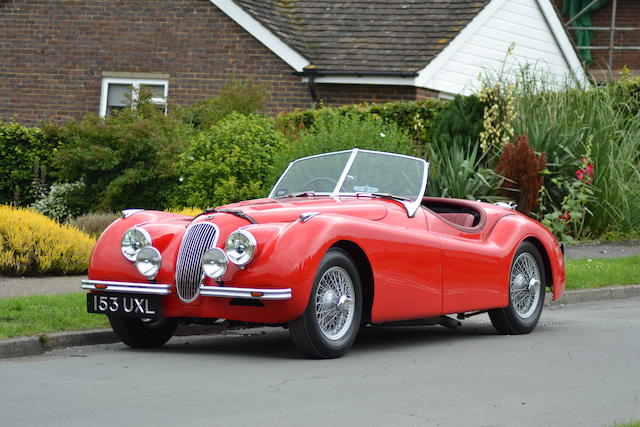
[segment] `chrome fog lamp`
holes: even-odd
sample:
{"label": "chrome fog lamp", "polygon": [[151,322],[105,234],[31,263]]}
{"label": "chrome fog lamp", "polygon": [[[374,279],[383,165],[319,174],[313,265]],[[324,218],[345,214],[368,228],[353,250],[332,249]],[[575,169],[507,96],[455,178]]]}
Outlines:
{"label": "chrome fog lamp", "polygon": [[205,275],[216,280],[221,278],[225,274],[228,265],[228,261],[224,251],[216,247],[209,250],[204,253],[201,258],[202,266]]}
{"label": "chrome fog lamp", "polygon": [[147,246],[138,251],[135,261],[135,266],[140,273],[149,279],[154,279],[161,268],[162,262],[161,254],[155,247]]}
{"label": "chrome fog lamp", "polygon": [[227,259],[233,263],[241,267],[249,263],[253,257],[256,249],[257,243],[255,238],[252,234],[245,230],[237,230],[230,234],[226,242],[226,247],[225,245]]}
{"label": "chrome fog lamp", "polygon": [[125,232],[121,240],[121,250],[124,256],[130,261],[135,261],[138,253],[143,247],[151,246],[152,242],[150,235],[145,229],[134,227]]}

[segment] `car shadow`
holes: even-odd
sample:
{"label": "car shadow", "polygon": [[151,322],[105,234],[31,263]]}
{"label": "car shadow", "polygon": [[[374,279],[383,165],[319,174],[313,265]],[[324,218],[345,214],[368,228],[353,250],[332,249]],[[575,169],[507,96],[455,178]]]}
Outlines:
{"label": "car shadow", "polygon": [[[183,354],[198,357],[231,356],[249,359],[253,358],[294,359],[307,359],[294,347],[287,330],[280,328],[255,328],[232,331],[227,331],[213,335],[181,336],[172,338],[164,347],[157,349],[137,349],[123,348],[123,351],[130,351],[138,353],[152,353],[157,356],[164,354]],[[391,345],[395,349],[408,349],[418,346],[426,347],[443,344],[450,345],[464,344],[473,339],[482,339],[488,335],[496,337],[496,332],[490,324],[474,323],[465,325],[458,329],[450,329],[439,326],[370,326],[361,328],[354,344],[347,354],[388,350]]]}

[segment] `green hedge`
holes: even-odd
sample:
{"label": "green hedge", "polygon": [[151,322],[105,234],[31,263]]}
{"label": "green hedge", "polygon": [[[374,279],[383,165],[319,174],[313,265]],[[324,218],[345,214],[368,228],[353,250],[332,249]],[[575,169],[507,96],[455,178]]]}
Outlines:
{"label": "green hedge", "polygon": [[13,122],[9,123],[0,122],[0,152],[3,159],[0,163],[0,204],[11,204],[26,206],[32,203],[39,197],[41,192],[46,186],[48,178],[49,164],[52,155],[60,143],[59,139],[44,132],[37,128],[28,128]]}
{"label": "green hedge", "polygon": [[434,118],[447,106],[447,101],[435,99],[427,99],[418,101],[392,102],[381,104],[361,104],[336,107],[325,107],[317,109],[296,111],[277,116],[277,126],[287,134],[295,137],[298,132],[311,127],[318,121],[335,115],[342,116],[348,116],[356,118],[367,119],[373,116],[380,118],[385,125],[395,127],[410,136],[419,152],[424,152],[424,147],[430,142],[431,138]]}

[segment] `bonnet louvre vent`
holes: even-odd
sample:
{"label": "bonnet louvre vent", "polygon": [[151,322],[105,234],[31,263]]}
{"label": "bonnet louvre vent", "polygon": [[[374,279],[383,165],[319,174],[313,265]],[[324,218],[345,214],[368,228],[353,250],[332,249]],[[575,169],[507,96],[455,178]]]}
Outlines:
{"label": "bonnet louvre vent", "polygon": [[208,223],[199,223],[189,227],[186,232],[180,246],[176,268],[176,282],[177,292],[180,299],[185,302],[192,302],[198,297],[200,284],[203,278],[203,273],[201,263],[201,258],[204,253],[215,245],[217,238],[217,228],[214,224]]}

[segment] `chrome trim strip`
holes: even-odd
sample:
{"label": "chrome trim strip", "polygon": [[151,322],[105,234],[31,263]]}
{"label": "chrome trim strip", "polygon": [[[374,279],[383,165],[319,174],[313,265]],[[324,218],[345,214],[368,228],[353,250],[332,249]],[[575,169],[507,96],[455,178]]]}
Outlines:
{"label": "chrome trim strip", "polygon": [[332,197],[336,197],[339,195],[339,191],[342,185],[345,180],[347,175],[350,170],[357,155],[359,151],[359,148],[354,148],[352,151],[350,156],[345,166],[339,179],[330,196]]}
{"label": "chrome trim strip", "polygon": [[[87,290],[109,292],[122,292],[146,294],[165,295],[171,294],[171,286],[167,284],[139,283],[110,281],[92,280],[83,279],[82,282],[81,288]],[[96,288],[96,285],[103,285],[107,288]]]}
{"label": "chrome trim strip", "polygon": [[[229,287],[214,286],[200,285],[200,295],[204,296],[234,298],[242,298],[266,300],[286,300],[292,298],[292,288],[280,289],[241,288]],[[264,294],[262,297],[256,297],[251,295],[252,292],[259,292]]]}

